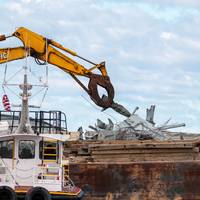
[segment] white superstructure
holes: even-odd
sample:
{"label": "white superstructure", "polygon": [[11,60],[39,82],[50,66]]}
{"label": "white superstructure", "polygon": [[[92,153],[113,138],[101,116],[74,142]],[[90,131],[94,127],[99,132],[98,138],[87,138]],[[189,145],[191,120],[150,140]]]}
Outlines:
{"label": "white superstructure", "polygon": [[[73,182],[70,178],[70,164],[68,158],[63,155],[64,145],[69,139],[69,135],[64,133],[60,127],[62,120],[58,121],[59,123],[52,118],[52,111],[50,111],[48,121],[45,117],[43,120],[39,119],[35,120],[35,123],[39,121],[40,128],[38,124],[33,131],[29,118],[28,101],[29,94],[28,91],[32,88],[27,82],[27,75],[25,72],[24,77],[24,83],[19,87],[23,90],[22,97],[22,109],[20,115],[20,121],[16,129],[9,130],[9,124],[5,122],[0,122],[0,200],[16,200],[18,196],[24,196],[28,200],[49,200],[53,197],[68,199],[81,199],[83,196],[83,192],[80,188],[75,186]],[[41,130],[47,129],[51,132],[44,134]],[[55,128],[55,132],[51,130]],[[53,132],[57,134],[49,134]]]}

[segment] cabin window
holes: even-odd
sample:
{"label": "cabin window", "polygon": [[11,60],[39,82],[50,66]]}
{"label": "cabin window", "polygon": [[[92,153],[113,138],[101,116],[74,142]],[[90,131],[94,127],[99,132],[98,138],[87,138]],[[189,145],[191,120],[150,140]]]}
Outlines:
{"label": "cabin window", "polygon": [[10,158],[10,160],[13,156],[14,141],[10,140],[6,141],[0,141],[0,157],[3,158]]}
{"label": "cabin window", "polygon": [[40,159],[47,160],[58,160],[58,159],[59,151],[58,153],[59,147],[57,142],[50,142],[44,141],[40,141]]}
{"label": "cabin window", "polygon": [[27,140],[21,140],[19,143],[19,158],[22,159],[31,159],[35,158],[35,141]]}

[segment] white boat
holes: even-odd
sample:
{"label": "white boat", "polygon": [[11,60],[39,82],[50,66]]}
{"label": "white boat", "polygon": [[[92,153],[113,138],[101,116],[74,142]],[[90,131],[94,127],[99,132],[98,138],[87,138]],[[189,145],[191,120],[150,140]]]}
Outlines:
{"label": "white boat", "polygon": [[[69,159],[63,155],[64,145],[69,139],[69,135],[66,132],[65,128],[62,128],[61,124],[66,122],[66,118],[61,118],[62,114],[61,112],[52,111],[46,112],[34,112],[37,117],[33,120],[29,120],[28,99],[28,89],[27,76],[25,73],[24,78],[23,90],[22,99],[22,112],[10,112],[11,117],[9,121],[1,121],[0,126],[0,200],[15,200],[19,197],[25,197],[26,200],[49,200],[53,198],[62,199],[82,199],[84,194],[82,190],[74,184],[70,177]],[[19,121],[20,118],[20,123],[15,127],[14,121]],[[1,112],[1,118],[3,116]]]}

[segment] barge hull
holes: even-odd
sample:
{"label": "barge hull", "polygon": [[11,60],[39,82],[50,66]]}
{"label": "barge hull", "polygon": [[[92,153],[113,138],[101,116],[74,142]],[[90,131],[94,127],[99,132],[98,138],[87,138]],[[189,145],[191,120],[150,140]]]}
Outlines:
{"label": "barge hull", "polygon": [[199,139],[194,141],[157,142],[153,141],[140,142],[126,141],[94,142],[72,142],[67,144],[65,148],[65,155],[71,157],[70,166],[70,177],[75,183],[85,191],[85,195],[84,200],[200,200],[200,143]]}
{"label": "barge hull", "polygon": [[115,163],[103,164],[74,164],[70,165],[70,173],[72,180],[84,190],[86,194],[84,200],[200,200],[200,162],[167,162],[149,163],[145,163],[127,163],[119,164]]}

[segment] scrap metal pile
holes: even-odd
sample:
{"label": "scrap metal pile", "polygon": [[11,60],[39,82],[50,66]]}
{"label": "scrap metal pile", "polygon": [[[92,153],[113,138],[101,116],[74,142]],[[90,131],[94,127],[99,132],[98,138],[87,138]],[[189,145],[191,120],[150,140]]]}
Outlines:
{"label": "scrap metal pile", "polygon": [[133,113],[128,115],[129,111],[126,111],[124,116],[128,117],[123,121],[119,123],[115,124],[113,123],[111,119],[108,119],[108,123],[103,122],[99,119],[97,119],[95,126],[91,126],[90,124],[89,128],[93,131],[89,131],[83,132],[81,127],[79,131],[81,134],[81,139],[86,140],[147,140],[151,139],[156,140],[172,140],[174,135],[169,133],[168,130],[171,129],[185,126],[185,124],[183,123],[177,123],[169,124],[170,119],[165,122],[164,124],[160,125],[156,125],[154,121],[154,119],[155,105],[152,105],[146,112],[146,119],[141,118],[136,112],[136,111],[140,108],[136,107]]}

